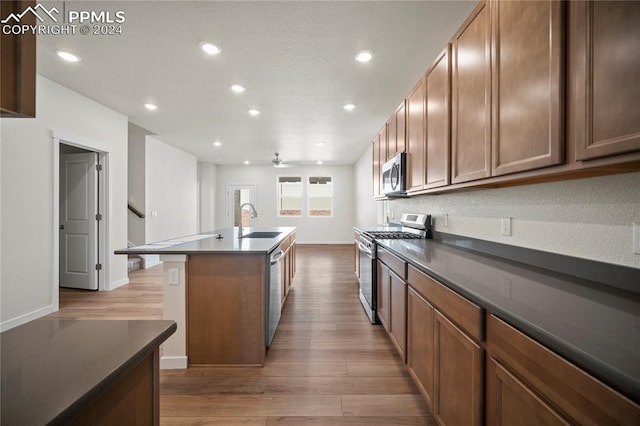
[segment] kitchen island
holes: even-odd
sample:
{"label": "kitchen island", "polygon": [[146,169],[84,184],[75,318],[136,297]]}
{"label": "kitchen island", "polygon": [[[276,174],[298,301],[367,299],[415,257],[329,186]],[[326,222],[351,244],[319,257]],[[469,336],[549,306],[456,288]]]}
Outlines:
{"label": "kitchen island", "polygon": [[[277,310],[278,317],[291,284],[295,267],[295,228],[291,227],[244,228],[243,237],[238,238],[238,228],[226,228],[207,233],[172,239],[116,251],[117,254],[159,255],[164,264],[164,318],[177,321],[178,331],[163,347],[162,368],[185,368],[190,365],[264,365],[269,335],[269,319]],[[274,257],[282,261],[274,266]],[[278,300],[272,300],[275,293]]]}
{"label": "kitchen island", "polygon": [[173,321],[135,320],[70,320],[38,319],[4,332],[0,335],[1,357],[1,385],[0,424],[5,425],[87,424],[159,424],[159,384],[158,369],[159,345],[175,331],[176,325]]}

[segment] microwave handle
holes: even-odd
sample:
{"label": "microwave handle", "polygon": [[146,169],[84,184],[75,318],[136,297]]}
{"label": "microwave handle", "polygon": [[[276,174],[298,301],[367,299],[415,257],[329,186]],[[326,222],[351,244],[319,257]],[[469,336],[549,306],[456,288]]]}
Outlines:
{"label": "microwave handle", "polygon": [[[398,188],[400,181],[400,167],[398,163],[394,163],[391,170],[390,174],[390,178],[391,188],[394,190],[398,189]],[[394,180],[394,175],[395,177],[395,183]]]}

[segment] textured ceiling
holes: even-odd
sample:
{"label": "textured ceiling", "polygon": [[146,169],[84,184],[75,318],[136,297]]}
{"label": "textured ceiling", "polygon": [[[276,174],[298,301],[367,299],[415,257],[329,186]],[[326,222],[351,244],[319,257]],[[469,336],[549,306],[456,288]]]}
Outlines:
{"label": "textured ceiling", "polygon": [[[328,164],[352,164],[359,158],[380,128],[473,8],[476,2],[400,1],[308,1],[248,2],[190,1],[82,2],[42,2],[70,10],[123,10],[126,16],[121,35],[55,35],[38,37],[38,73],[126,115],[130,121],[155,133],[159,139],[196,155],[200,160],[221,164],[241,164],[245,159],[257,164],[268,164],[277,150],[285,161],[306,164],[321,160]],[[65,64],[55,54],[55,50],[68,50],[82,57],[81,63]],[[207,40],[222,48],[221,55],[209,56],[199,49],[199,42]],[[375,55],[369,64],[354,61],[355,53],[365,48]],[[236,82],[248,88],[243,94],[235,94],[228,88]],[[144,109],[146,101],[158,104],[158,110],[151,112]],[[347,113],[341,106],[347,103],[356,104],[356,110]],[[246,112],[253,107],[260,110],[260,116],[252,117]],[[217,139],[223,144],[217,148],[211,144]]]}

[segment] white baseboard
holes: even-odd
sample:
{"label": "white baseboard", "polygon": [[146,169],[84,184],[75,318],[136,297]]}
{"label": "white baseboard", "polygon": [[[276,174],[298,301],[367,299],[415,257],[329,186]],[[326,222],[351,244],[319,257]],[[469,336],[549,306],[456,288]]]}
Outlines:
{"label": "white baseboard", "polygon": [[113,290],[117,288],[125,285],[129,283],[129,279],[128,277],[120,280],[115,281],[110,284],[109,291]]}
{"label": "white baseboard", "polygon": [[50,305],[25,314],[24,314],[12,319],[0,323],[0,333],[24,324],[33,320],[40,318],[49,314],[55,312],[54,305]]}
{"label": "white baseboard", "polygon": [[162,356],[160,359],[160,369],[186,369],[188,364],[187,363],[187,356]]}

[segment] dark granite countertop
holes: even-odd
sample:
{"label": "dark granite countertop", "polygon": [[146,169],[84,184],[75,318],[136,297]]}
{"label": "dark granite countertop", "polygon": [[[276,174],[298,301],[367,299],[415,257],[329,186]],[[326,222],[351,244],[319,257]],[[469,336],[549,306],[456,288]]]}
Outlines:
{"label": "dark granite countertop", "polygon": [[[377,243],[429,275],[510,324],[635,401],[640,403],[640,294],[513,261],[431,240],[377,240]],[[638,281],[640,285],[640,270],[638,270]]]}
{"label": "dark granite countertop", "polygon": [[38,319],[0,334],[1,358],[1,386],[0,425],[43,425],[52,422],[64,422],[81,410],[170,336],[176,329],[176,322],[163,320],[80,320]]}
{"label": "dark granite countertop", "polygon": [[297,229],[294,227],[250,227],[244,228],[243,235],[253,232],[280,232],[279,236],[272,238],[237,238],[238,227],[231,227],[200,234],[182,237],[118,250],[114,254],[209,254],[237,253],[262,254],[269,254],[283,241]]}

